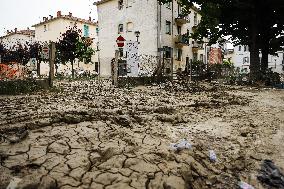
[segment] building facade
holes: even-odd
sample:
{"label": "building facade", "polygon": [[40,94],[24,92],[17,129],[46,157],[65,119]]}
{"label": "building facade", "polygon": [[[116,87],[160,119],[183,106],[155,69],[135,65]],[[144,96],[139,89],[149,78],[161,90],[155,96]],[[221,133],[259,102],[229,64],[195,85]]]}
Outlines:
{"label": "building facade", "polygon": [[205,55],[203,46],[195,42],[187,37],[190,33],[194,31],[194,27],[197,26],[201,19],[197,9],[192,9],[190,15],[182,15],[181,8],[175,0],[171,3],[161,5],[155,0],[102,0],[95,3],[98,11],[100,60],[100,74],[103,76],[111,76],[111,60],[114,58],[115,52],[118,48],[116,42],[117,37],[122,36],[125,38],[126,42],[137,40],[137,30],[140,34],[138,40],[139,41],[138,50],[139,56],[154,57],[172,62],[174,64],[166,65],[169,72],[175,72],[179,69],[184,70],[187,64],[192,59],[200,60],[204,61]]}
{"label": "building facade", "polygon": [[35,40],[35,31],[28,28],[25,30],[18,30],[16,27],[15,29],[10,31],[8,30],[6,35],[1,37],[0,36],[0,41],[7,49],[11,49],[14,47],[15,47],[20,44],[21,45],[25,46],[28,43],[33,43]]}
{"label": "building facade", "polygon": [[[250,53],[249,48],[248,46],[240,45],[238,46],[233,47],[229,48],[225,48],[228,50],[226,50],[227,52],[225,56],[226,59],[229,59],[234,63],[235,67],[239,68],[244,72],[249,72],[250,60]],[[269,68],[274,72],[280,73],[278,74],[284,73],[284,62],[283,51],[280,51],[276,53],[278,55],[268,55],[268,68]],[[260,52],[260,60],[262,56]]]}
{"label": "building facade", "polygon": [[[91,47],[95,50],[97,49],[98,41],[98,34],[97,23],[93,21],[90,17],[88,20],[75,17],[70,13],[67,15],[62,15],[61,11],[58,11],[56,17],[51,16],[47,17],[43,17],[42,21],[39,23],[32,26],[35,28],[35,40],[41,42],[47,42],[51,41],[56,42],[60,39],[62,34],[66,32],[70,28],[72,28],[76,26],[76,28],[82,31],[82,35],[85,37],[91,38],[93,42]],[[85,64],[82,62],[75,61],[74,68],[80,70],[87,70],[91,72],[96,71],[98,72],[99,65],[98,60],[98,56],[97,51],[92,58],[92,64]],[[69,64],[65,65],[60,64],[59,69],[58,67],[59,72],[66,72],[71,73],[71,67]],[[43,75],[47,75],[49,71],[48,64],[41,63],[41,72]]]}

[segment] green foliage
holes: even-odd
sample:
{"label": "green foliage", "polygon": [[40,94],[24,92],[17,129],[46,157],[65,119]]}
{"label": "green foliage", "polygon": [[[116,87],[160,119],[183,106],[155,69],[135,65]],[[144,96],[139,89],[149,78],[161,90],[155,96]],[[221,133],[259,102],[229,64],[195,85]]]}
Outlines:
{"label": "green foliage", "polygon": [[228,60],[223,60],[223,68],[228,68],[231,69],[229,68],[234,68],[234,64]]}
{"label": "green foliage", "polygon": [[95,51],[91,48],[92,40],[89,38],[82,37],[81,32],[81,30],[79,30],[75,27],[72,28],[69,28],[66,32],[62,34],[61,38],[57,44],[56,45],[56,64],[61,64],[59,63],[65,64],[69,62],[71,62],[72,66],[72,79],[73,77],[73,80],[75,75],[73,65],[76,58],[80,61],[84,61],[85,63],[89,63],[91,62],[91,58]]}
{"label": "green foliage", "polygon": [[38,80],[28,79],[26,80],[15,80],[3,81],[5,80],[0,81],[0,95],[10,95],[23,94],[35,92],[44,89],[48,89],[49,87],[49,85],[48,80]]}
{"label": "green foliage", "polygon": [[79,38],[79,39],[76,44],[76,55],[80,62],[81,61],[86,63],[90,63],[91,61],[92,55],[96,54],[95,53],[95,50],[90,47],[92,43],[90,43],[90,39],[88,38],[83,37]]}
{"label": "green foliage", "polygon": [[[179,0],[179,2],[183,7],[190,8],[195,3],[200,6],[200,13],[202,17],[202,20],[191,37],[195,39],[201,40],[205,37],[209,39],[209,45],[214,43],[225,36],[231,36],[231,39],[235,45],[241,44],[244,45],[249,45],[251,54],[250,55],[251,65],[250,69],[252,73],[253,78],[259,78],[256,76],[260,73],[259,50],[263,50],[263,56],[268,58],[268,53],[272,53],[283,48],[284,40],[283,34],[284,28],[284,0],[230,0],[232,1],[224,0]],[[163,3],[171,1],[172,0],[158,0]],[[266,58],[262,60],[268,61]],[[264,68],[268,66],[267,63]]]}

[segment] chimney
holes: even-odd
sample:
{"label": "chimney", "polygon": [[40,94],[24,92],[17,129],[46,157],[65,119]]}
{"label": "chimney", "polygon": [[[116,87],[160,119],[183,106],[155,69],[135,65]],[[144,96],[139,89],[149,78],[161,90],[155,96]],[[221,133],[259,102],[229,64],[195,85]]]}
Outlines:
{"label": "chimney", "polygon": [[61,15],[61,11],[57,11],[57,17],[61,17],[62,13]]}
{"label": "chimney", "polygon": [[17,33],[17,28],[14,29],[15,33]]}
{"label": "chimney", "polygon": [[53,19],[53,16],[51,15],[49,15],[50,19]]}
{"label": "chimney", "polygon": [[27,28],[28,32],[30,29],[28,26]]}
{"label": "chimney", "polygon": [[46,17],[43,17],[43,21],[46,21]]}
{"label": "chimney", "polygon": [[92,21],[92,19],[89,15],[89,21]]}
{"label": "chimney", "polygon": [[72,17],[72,13],[70,11],[69,13],[69,17]]}
{"label": "chimney", "polygon": [[11,31],[7,30],[7,34],[11,33],[9,32]]}

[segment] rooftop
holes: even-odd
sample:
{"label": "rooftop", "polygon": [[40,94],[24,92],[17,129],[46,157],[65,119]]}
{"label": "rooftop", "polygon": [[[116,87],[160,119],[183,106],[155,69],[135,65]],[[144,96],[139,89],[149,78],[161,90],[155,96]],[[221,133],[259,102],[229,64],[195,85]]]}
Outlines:
{"label": "rooftop", "polygon": [[17,30],[17,28],[14,28],[16,29],[10,31],[8,30],[7,29],[7,34],[3,36],[0,37],[0,39],[13,35],[18,34],[22,35],[33,36],[34,38],[35,34],[35,30],[25,29],[27,30]]}
{"label": "rooftop", "polygon": [[50,17],[43,17],[43,20],[39,23],[32,26],[32,27],[36,27],[53,21],[61,19],[65,19],[77,22],[79,22],[91,25],[97,25],[97,23],[93,21],[92,20],[90,16],[88,20],[86,19],[84,19],[76,17],[73,16],[72,13],[69,13],[69,15],[62,15],[60,10],[59,12],[58,10],[56,18],[50,15],[48,16]]}
{"label": "rooftop", "polygon": [[99,5],[105,3],[109,1],[112,1],[110,0],[101,0],[97,2],[94,2],[94,5]]}

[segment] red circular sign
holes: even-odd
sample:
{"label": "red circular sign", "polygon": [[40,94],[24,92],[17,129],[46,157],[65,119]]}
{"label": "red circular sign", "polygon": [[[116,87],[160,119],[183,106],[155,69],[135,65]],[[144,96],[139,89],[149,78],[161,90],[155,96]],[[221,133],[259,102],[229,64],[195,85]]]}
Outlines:
{"label": "red circular sign", "polygon": [[117,39],[116,41],[119,48],[120,47],[124,47],[124,45],[125,39],[120,35]]}

